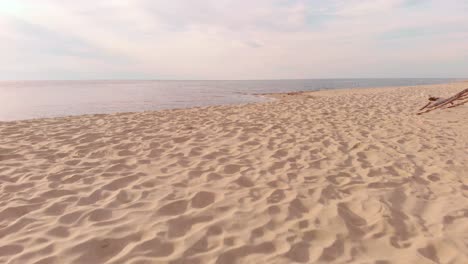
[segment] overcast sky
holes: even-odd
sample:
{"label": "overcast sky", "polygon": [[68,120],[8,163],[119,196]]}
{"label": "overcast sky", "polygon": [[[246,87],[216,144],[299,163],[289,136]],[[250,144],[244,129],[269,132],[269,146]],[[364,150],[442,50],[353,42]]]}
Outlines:
{"label": "overcast sky", "polygon": [[0,0],[0,79],[8,80],[17,79],[270,79],[293,78],[383,77],[468,77],[468,0],[254,0],[35,0]]}

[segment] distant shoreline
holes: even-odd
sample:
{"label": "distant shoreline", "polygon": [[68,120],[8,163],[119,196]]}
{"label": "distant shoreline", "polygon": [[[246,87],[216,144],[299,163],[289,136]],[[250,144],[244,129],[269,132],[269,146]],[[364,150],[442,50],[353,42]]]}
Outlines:
{"label": "distant shoreline", "polygon": [[[443,80],[447,83],[465,82],[468,80],[448,80],[435,78],[431,79],[395,79],[391,81],[400,82],[410,80],[414,82],[430,82],[404,85],[398,83],[385,85],[369,86],[368,79],[354,79],[326,80],[322,83],[314,81],[310,82],[298,80],[282,81],[259,81],[251,83],[247,81],[233,81],[209,83],[208,92],[206,96],[202,94],[196,95],[198,91],[204,92],[203,82],[171,82],[172,90],[182,89],[176,97],[166,99],[158,95],[143,96],[147,93],[152,93],[152,85],[158,85],[154,90],[165,89],[166,82],[139,82],[125,81],[124,83],[99,81],[97,85],[91,81],[75,82],[55,81],[51,89],[47,82],[39,84],[45,87],[45,94],[31,95],[27,91],[38,92],[33,82],[24,88],[13,85],[6,88],[0,85],[0,97],[5,89],[10,94],[17,89],[24,90],[24,96],[28,97],[23,101],[21,96],[16,96],[6,101],[9,105],[12,101],[18,101],[18,110],[12,109],[1,109],[6,105],[0,105],[0,122],[7,122],[23,120],[98,114],[104,114],[127,113],[176,109],[187,109],[195,107],[202,107],[226,105],[234,105],[267,101],[286,93],[314,92],[328,90],[357,89],[379,89],[389,87],[410,86],[431,85],[430,80]],[[90,103],[77,101],[73,98],[60,102],[55,102],[47,97],[68,98],[67,94],[59,95],[68,91],[75,93],[73,86],[78,84],[78,91],[82,91],[76,97],[89,97]],[[265,90],[280,90],[273,92],[263,92],[249,91],[249,85],[253,85]],[[95,97],[102,98],[97,100],[92,98],[95,85],[99,94]],[[36,98],[44,98],[42,103],[36,102]],[[47,95],[48,88],[53,90],[53,94]],[[149,86],[144,90],[139,89],[141,85]],[[122,98],[112,101],[116,94]],[[192,101],[193,91],[198,98]],[[158,102],[152,102],[153,98],[160,98]],[[128,100],[130,104],[120,104]],[[335,88],[332,84],[337,81]],[[307,85],[307,89],[300,88]],[[124,94],[118,92],[123,89]],[[272,85],[271,89],[265,87]],[[382,79],[373,79],[369,82],[377,80]],[[135,94],[140,96],[133,98]],[[183,87],[188,85],[188,89]],[[292,88],[287,88],[288,84]],[[434,84],[442,84],[438,82]]]}

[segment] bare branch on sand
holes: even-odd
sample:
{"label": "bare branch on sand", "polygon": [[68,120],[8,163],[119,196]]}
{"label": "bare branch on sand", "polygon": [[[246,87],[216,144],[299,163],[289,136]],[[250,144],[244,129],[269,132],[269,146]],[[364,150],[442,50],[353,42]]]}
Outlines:
{"label": "bare branch on sand", "polygon": [[429,97],[429,102],[419,110],[418,115],[432,111],[438,109],[447,108],[451,108],[462,105],[468,102],[468,88],[467,88],[451,97],[447,98],[447,99],[435,97]]}

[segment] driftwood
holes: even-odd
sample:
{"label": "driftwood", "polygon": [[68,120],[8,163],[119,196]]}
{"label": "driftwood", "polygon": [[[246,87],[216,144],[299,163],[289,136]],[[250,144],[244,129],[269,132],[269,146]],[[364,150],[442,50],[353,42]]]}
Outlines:
{"label": "driftwood", "polygon": [[431,97],[429,98],[429,102],[419,110],[418,115],[432,111],[436,109],[447,108],[451,108],[462,105],[468,102],[468,88],[464,90],[451,97],[444,99],[445,98]]}

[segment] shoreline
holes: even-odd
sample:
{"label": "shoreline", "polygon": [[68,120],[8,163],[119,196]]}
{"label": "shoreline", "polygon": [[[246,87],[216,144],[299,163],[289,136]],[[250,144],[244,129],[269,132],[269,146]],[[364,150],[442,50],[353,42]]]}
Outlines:
{"label": "shoreline", "polygon": [[151,110],[134,112],[133,111],[127,112],[101,113],[91,114],[75,115],[71,115],[52,117],[42,117],[27,119],[14,120],[4,121],[0,120],[0,124],[3,123],[28,122],[27,121],[31,122],[39,120],[68,118],[89,117],[103,115],[111,115],[132,114],[143,113],[160,112],[169,111],[184,110],[199,109],[216,107],[235,106],[239,106],[253,104],[261,104],[271,102],[272,100],[283,99],[289,96],[310,93],[325,92],[332,91],[359,90],[363,90],[386,89],[408,87],[434,86],[441,85],[448,85],[468,82],[468,80],[460,80],[458,81],[445,83],[435,84],[428,84],[400,86],[386,86],[370,87],[340,88],[336,88],[313,90],[302,90],[285,92],[271,93],[260,93],[244,94],[264,98],[268,101],[260,102],[239,103],[212,105],[190,107],[172,108],[155,110]]}

